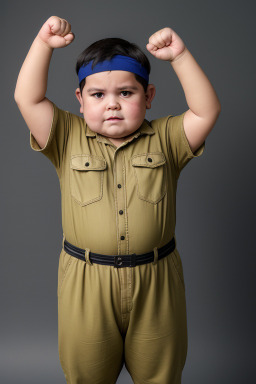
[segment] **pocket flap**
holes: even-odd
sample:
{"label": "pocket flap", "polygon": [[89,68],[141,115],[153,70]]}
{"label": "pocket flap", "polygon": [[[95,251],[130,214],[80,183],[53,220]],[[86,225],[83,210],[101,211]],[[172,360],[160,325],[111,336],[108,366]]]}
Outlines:
{"label": "pocket flap", "polygon": [[155,152],[153,153],[147,153],[133,156],[131,161],[132,165],[133,166],[154,168],[164,164],[166,161],[164,154],[161,152]]}
{"label": "pocket flap", "polygon": [[101,157],[93,155],[73,155],[71,158],[71,168],[73,169],[85,171],[94,170],[102,170],[106,169],[107,165],[105,159]]}

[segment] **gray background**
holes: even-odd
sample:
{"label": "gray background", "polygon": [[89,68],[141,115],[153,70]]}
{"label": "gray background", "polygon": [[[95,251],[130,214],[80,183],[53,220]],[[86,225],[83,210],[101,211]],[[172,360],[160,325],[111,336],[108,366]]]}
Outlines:
{"label": "gray background", "polygon": [[[152,108],[145,117],[150,120],[170,114],[179,114],[188,109],[181,85],[170,65],[151,56],[146,47],[150,35],[167,26],[173,28],[181,37],[212,83],[221,101],[222,111],[217,123],[207,139],[205,151],[201,158],[192,160],[181,173],[177,194],[177,218],[176,235],[183,265],[186,288],[189,344],[186,364],[183,373],[183,384],[255,383],[255,234],[255,116],[255,57],[255,4],[251,1],[211,1],[205,0],[163,1],[60,1],[54,0],[24,1],[1,1],[1,78],[2,82],[1,103],[1,252],[0,285],[1,303],[0,382],[4,384],[66,383],[58,358],[57,333],[57,268],[62,239],[60,192],[56,171],[47,158],[29,149],[29,131],[15,103],[13,96],[18,73],[33,40],[44,22],[52,15],[57,15],[70,21],[76,40],[67,48],[55,50],[50,69],[47,96],[61,108],[79,114],[79,106],[74,93],[77,83],[75,68],[76,58],[83,49],[96,40],[106,37],[121,37],[138,44],[146,54],[152,65],[150,81],[156,85],[157,91]],[[117,384],[133,383],[127,371],[123,369]]]}

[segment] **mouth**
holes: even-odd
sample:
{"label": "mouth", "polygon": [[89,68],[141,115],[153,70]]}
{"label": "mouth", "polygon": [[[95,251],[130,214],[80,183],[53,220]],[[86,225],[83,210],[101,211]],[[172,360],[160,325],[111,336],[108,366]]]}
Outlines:
{"label": "mouth", "polygon": [[114,121],[123,120],[123,119],[116,117],[112,117],[106,120],[109,121]]}

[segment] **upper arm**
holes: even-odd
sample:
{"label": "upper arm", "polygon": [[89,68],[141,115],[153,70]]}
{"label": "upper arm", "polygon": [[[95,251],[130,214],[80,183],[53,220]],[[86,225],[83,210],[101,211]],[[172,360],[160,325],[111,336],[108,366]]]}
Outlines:
{"label": "upper arm", "polygon": [[49,99],[45,98],[39,103],[35,104],[27,104],[17,103],[20,111],[29,129],[42,149],[44,147],[48,138],[50,131],[52,123],[54,111],[52,102]]}
{"label": "upper arm", "polygon": [[219,113],[214,113],[211,117],[205,118],[195,115],[190,109],[185,112],[183,124],[184,124],[184,130],[191,149],[193,153],[199,148],[206,139],[210,132],[214,126],[218,117]]}
{"label": "upper arm", "polygon": [[170,157],[172,160],[175,170],[177,179],[179,177],[180,173],[184,167],[188,164],[191,159],[200,157],[203,153],[205,148],[205,140],[193,153],[188,140],[184,128],[184,119],[186,112],[184,112],[180,115],[175,115],[177,116],[169,115],[166,119],[162,120],[165,127],[164,131],[166,135],[166,140],[168,144],[169,148]]}

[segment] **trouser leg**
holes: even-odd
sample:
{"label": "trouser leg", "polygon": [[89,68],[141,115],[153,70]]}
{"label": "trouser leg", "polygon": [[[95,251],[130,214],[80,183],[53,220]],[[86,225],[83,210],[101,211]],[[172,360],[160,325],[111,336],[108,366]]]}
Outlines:
{"label": "trouser leg", "polygon": [[127,369],[131,375],[135,384],[149,383],[156,384],[180,384],[187,353],[187,324],[185,290],[182,265],[178,251],[176,250],[165,258],[160,260],[155,265],[152,263],[134,267],[134,281],[133,304],[130,314],[130,319],[125,340],[125,364]]}
{"label": "trouser leg", "polygon": [[123,339],[120,330],[121,326],[119,308],[120,296],[118,279],[113,267],[95,264],[91,266],[69,255],[62,251],[60,258],[58,282],[58,333],[60,362],[68,384],[115,384],[124,363],[123,348]]}

